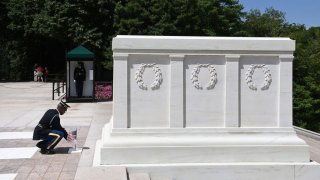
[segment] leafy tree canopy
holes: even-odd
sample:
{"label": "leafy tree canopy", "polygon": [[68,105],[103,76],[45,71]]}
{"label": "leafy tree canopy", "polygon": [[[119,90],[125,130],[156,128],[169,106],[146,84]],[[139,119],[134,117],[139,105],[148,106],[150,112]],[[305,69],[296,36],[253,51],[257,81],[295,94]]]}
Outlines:
{"label": "leafy tree canopy", "polygon": [[211,1],[205,0],[178,0],[174,1],[166,0],[151,0],[149,1],[139,0],[129,1],[126,3],[120,2],[116,5],[115,14],[115,20],[114,27],[117,34],[153,35],[170,35],[201,36],[205,35],[210,36],[214,35],[223,36],[228,36],[232,35],[239,30],[243,13],[240,11],[244,8],[237,1],[231,0],[215,0]]}

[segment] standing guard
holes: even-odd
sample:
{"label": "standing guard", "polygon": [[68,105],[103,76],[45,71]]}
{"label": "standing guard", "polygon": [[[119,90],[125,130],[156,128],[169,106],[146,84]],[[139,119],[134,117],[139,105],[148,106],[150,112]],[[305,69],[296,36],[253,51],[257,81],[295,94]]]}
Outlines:
{"label": "standing guard", "polygon": [[82,97],[83,89],[83,84],[86,78],[86,70],[85,70],[83,62],[78,62],[78,66],[75,68],[74,73],[74,80],[76,84],[76,89],[77,97],[80,98]]}

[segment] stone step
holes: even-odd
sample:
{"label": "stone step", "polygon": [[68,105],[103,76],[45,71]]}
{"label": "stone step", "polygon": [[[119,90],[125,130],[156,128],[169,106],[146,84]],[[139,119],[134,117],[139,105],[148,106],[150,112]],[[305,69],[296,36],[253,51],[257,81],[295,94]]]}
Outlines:
{"label": "stone step", "polygon": [[126,165],[128,173],[138,173],[143,172],[149,174],[151,180],[209,180],[213,179],[234,180],[247,180],[251,179],[268,180],[272,179],[273,180],[320,180],[320,164],[315,162],[301,163],[273,163],[257,162],[253,163],[247,162],[241,163],[207,163],[199,164],[195,163],[181,164],[164,164]]}
{"label": "stone step", "polygon": [[152,180],[174,180],[171,178],[165,178],[159,177],[161,178],[154,177],[156,178],[152,178]]}
{"label": "stone step", "polygon": [[[151,180],[151,179],[148,173],[129,173],[129,179],[127,180]],[[173,180],[170,178],[159,177],[156,177],[152,178],[152,180]]]}
{"label": "stone step", "polygon": [[150,180],[149,174],[147,173],[129,173],[129,180]]}
{"label": "stone step", "polygon": [[105,167],[101,166],[99,167],[78,167],[75,177],[75,180],[86,180],[90,179],[99,180],[106,180],[104,179],[113,180],[128,180],[127,175],[126,168],[124,167]]}

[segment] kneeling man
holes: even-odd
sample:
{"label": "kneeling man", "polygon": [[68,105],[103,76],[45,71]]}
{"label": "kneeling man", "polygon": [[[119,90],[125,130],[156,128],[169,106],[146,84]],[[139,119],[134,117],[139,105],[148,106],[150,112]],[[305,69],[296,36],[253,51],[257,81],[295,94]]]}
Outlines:
{"label": "kneeling man", "polygon": [[43,116],[36,127],[35,127],[33,135],[33,140],[43,140],[39,142],[38,142],[36,146],[40,148],[40,152],[43,154],[53,154],[55,153],[53,149],[59,143],[62,138],[64,138],[68,141],[72,141],[74,139],[73,138],[72,134],[66,132],[66,130],[62,127],[60,123],[60,119],[59,115],[64,115],[67,110],[70,106],[66,104],[67,103],[61,101],[58,105],[56,109],[49,109]]}

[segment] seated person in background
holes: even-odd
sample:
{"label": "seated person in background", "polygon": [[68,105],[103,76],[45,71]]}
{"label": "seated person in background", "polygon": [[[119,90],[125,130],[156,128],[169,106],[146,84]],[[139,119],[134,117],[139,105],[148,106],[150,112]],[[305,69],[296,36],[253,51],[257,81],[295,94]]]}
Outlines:
{"label": "seated person in background", "polygon": [[57,109],[49,109],[43,116],[36,127],[35,127],[33,135],[33,140],[43,140],[39,142],[38,142],[36,146],[40,148],[40,153],[45,154],[53,154],[55,153],[53,149],[60,141],[63,137],[69,142],[75,139],[71,133],[67,133],[65,129],[61,126],[60,122],[60,118],[59,115],[63,115],[67,110],[70,106],[65,103],[61,101],[57,106]]}

